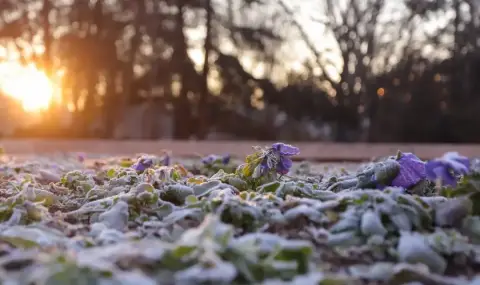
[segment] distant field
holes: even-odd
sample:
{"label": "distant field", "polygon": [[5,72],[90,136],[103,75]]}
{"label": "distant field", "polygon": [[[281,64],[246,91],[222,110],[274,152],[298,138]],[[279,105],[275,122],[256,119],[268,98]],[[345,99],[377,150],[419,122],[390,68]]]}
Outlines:
{"label": "distant field", "polygon": [[[252,146],[257,145],[263,146],[272,144],[269,142],[247,141],[174,141],[170,140],[150,141],[127,141],[91,140],[49,140],[32,139],[28,140],[1,140],[0,144],[8,153],[17,155],[34,154],[49,154],[65,152],[86,152],[92,156],[104,154],[109,155],[131,155],[137,153],[145,153],[158,154],[164,149],[171,151],[174,156],[181,157],[191,157],[197,155],[230,153],[234,157],[241,158],[252,152]],[[413,152],[421,158],[426,159],[437,157],[448,151],[457,151],[466,156],[478,156],[480,152],[480,145],[415,144],[377,144],[355,143],[350,144],[319,142],[288,142],[300,148],[301,152],[295,159],[325,162],[355,162],[368,161],[374,158],[395,154],[399,150],[406,152]]]}

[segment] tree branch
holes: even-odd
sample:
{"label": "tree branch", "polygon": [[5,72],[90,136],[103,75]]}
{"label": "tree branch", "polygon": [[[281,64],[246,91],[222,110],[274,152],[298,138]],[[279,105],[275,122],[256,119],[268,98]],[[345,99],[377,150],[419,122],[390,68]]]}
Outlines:
{"label": "tree branch", "polygon": [[314,43],[313,43],[301,24],[294,18],[294,12],[287,6],[283,0],[278,0],[278,3],[285,12],[286,14],[290,16],[292,24],[296,27],[299,32],[302,39],[313,54],[316,62],[322,73],[322,79],[326,80],[333,86],[338,85],[325,70],[325,67],[322,61],[322,57],[319,51],[315,47]]}

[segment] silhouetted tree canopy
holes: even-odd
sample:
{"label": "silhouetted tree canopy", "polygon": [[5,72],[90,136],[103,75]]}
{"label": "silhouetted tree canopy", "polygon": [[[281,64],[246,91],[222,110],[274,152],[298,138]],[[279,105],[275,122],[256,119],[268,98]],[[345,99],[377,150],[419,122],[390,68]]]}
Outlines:
{"label": "silhouetted tree canopy", "polygon": [[[276,139],[280,138],[327,139],[310,135],[308,128],[331,128],[330,139],[339,141],[480,142],[480,135],[475,131],[480,125],[480,25],[480,5],[475,0],[324,0],[295,1],[291,0],[118,0],[110,1],[12,0],[0,2],[0,44],[7,50],[18,55],[22,63],[34,63],[49,74],[63,69],[62,101],[53,105],[45,127],[35,131],[24,131],[22,135],[87,137],[98,136],[109,138],[117,137],[116,129],[134,119],[132,108],[143,105],[139,127],[143,138],[160,138],[159,117],[172,119],[173,137],[207,139],[212,132],[227,133],[237,138],[254,139]],[[56,112],[67,105],[72,113],[72,128],[65,130],[54,124],[59,120]]]}

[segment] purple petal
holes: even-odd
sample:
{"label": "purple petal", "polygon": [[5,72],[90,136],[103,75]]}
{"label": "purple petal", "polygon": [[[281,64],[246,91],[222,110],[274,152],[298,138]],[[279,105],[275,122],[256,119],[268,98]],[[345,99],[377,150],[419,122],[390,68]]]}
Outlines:
{"label": "purple petal", "polygon": [[426,178],[426,174],[425,163],[412,153],[404,153],[397,161],[400,165],[400,170],[398,174],[394,179],[391,184],[391,186],[401,187],[406,188],[413,186],[422,180]]}
{"label": "purple petal", "polygon": [[463,174],[467,174],[470,170],[470,160],[466,157],[460,155],[456,152],[447,152],[440,158],[434,159],[428,162],[426,166],[428,178],[431,180],[441,179],[443,185],[456,186],[457,182],[457,175]]}
{"label": "purple petal", "polygon": [[427,163],[426,166],[427,171],[427,175],[430,180],[435,180],[440,179],[443,185],[449,185],[455,187],[457,184],[457,180],[455,176],[451,173],[450,169],[451,169],[447,163],[441,160],[432,160]]}
{"label": "purple petal", "polygon": [[291,159],[286,157],[282,157],[279,162],[277,166],[277,172],[283,174],[287,174],[292,166],[293,164],[292,160]]}
{"label": "purple petal", "polygon": [[442,176],[442,184],[445,185],[449,185],[453,187],[456,187],[457,185],[457,179],[448,169],[444,169],[444,172]]}
{"label": "purple petal", "polygon": [[147,159],[141,159],[141,163],[145,165],[147,167],[151,167],[153,164],[153,160],[149,158]]}
{"label": "purple petal", "polygon": [[137,171],[144,171],[146,169],[145,165],[144,165],[141,163],[138,162],[134,164],[133,163],[132,168],[135,169]]}
{"label": "purple petal", "polygon": [[281,143],[274,143],[272,146],[273,149],[277,151],[280,155],[286,156],[290,156],[297,155],[300,153],[299,148],[287,144]]}
{"label": "purple petal", "polygon": [[86,158],[86,154],[84,153],[78,153],[77,156],[78,161],[83,163],[84,162]]}
{"label": "purple petal", "polygon": [[222,163],[225,165],[227,165],[230,161],[231,157],[230,154],[226,154],[228,155],[224,155],[222,159]]}
{"label": "purple petal", "polygon": [[261,163],[261,167],[266,171],[270,170],[270,169],[267,162],[267,158],[264,158]]}
{"label": "purple petal", "polygon": [[442,169],[446,168],[446,164],[443,161],[439,160],[430,160],[432,161],[428,161],[425,166],[426,170],[427,178],[431,180],[435,180],[437,179],[439,175],[439,171],[443,171]]}
{"label": "purple petal", "polygon": [[456,173],[461,174],[465,174],[470,171],[470,160],[466,157],[460,155],[456,152],[447,152],[449,153],[445,153],[441,159],[448,163],[452,170]]}
{"label": "purple petal", "polygon": [[132,165],[132,169],[133,168],[138,171],[143,171],[148,168],[152,166],[153,164],[153,160],[149,158],[142,157],[138,159],[136,163]]}
{"label": "purple petal", "polygon": [[164,166],[169,166],[170,164],[170,157],[169,155],[165,155],[162,162]]}
{"label": "purple petal", "polygon": [[216,158],[215,155],[209,155],[207,156],[203,158],[202,157],[202,162],[205,164],[212,164]]}

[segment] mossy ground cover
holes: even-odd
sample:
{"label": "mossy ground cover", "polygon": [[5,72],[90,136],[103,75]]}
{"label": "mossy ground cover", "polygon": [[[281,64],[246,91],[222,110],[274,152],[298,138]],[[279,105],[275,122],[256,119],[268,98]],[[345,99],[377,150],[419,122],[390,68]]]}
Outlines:
{"label": "mossy ground cover", "polygon": [[20,160],[3,155],[0,171],[0,284],[313,284],[334,285],[351,284],[480,284],[475,275],[480,269],[480,174],[476,159],[452,155],[427,162],[422,161],[410,154],[398,154],[354,167],[303,162],[290,163],[299,150],[287,145],[277,144],[270,147],[253,149],[250,156],[238,161],[222,154],[196,159],[175,158],[174,154],[92,158],[76,154],[48,157],[32,157]]}

